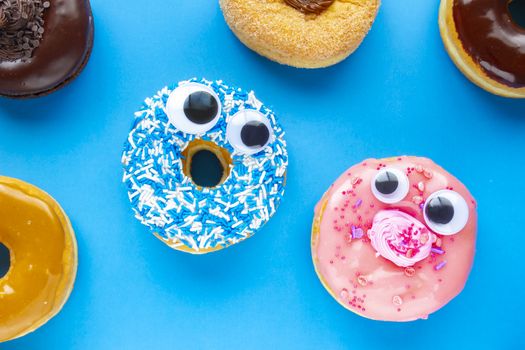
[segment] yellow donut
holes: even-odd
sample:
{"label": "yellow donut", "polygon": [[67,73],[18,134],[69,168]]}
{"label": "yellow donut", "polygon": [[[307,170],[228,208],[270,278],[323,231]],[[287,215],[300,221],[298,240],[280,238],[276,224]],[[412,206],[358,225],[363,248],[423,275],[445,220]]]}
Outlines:
{"label": "yellow donut", "polygon": [[6,275],[0,275],[0,342],[11,340],[27,334],[42,326],[59,312],[67,300],[73,288],[77,269],[77,246],[75,236],[69,220],[57,202],[42,190],[19,180],[4,177],[0,177],[0,243],[4,252],[8,251],[8,259],[0,259],[0,263],[9,262]]}
{"label": "yellow donut", "polygon": [[244,44],[261,55],[282,64],[303,68],[319,68],[333,65],[343,60],[356,50],[369,31],[376,17],[380,4],[380,0],[220,0],[220,4],[229,27]]}
{"label": "yellow donut", "polygon": [[[525,29],[515,23],[509,10],[509,4],[513,1],[473,0],[469,1],[461,0],[441,0],[439,19],[440,32],[445,46],[452,60],[464,75],[476,85],[494,94],[506,97],[517,98],[525,98],[525,52],[522,44],[525,40]],[[491,13],[490,17],[486,13]]]}

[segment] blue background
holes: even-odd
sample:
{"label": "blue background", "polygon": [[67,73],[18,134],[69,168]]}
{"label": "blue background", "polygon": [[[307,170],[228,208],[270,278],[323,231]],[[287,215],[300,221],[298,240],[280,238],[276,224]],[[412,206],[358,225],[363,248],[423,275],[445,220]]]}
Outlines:
{"label": "blue background", "polygon": [[[0,174],[24,179],[45,189],[64,205],[76,229],[80,256],[78,276],[74,292],[62,312],[34,334],[0,345],[0,349],[173,349],[177,348],[254,349],[404,349],[416,347],[511,349],[523,348],[524,266],[521,244],[524,234],[525,102],[494,97],[473,85],[459,73],[444,50],[437,27],[438,1],[385,1],[374,26],[360,49],[345,62],[327,69],[309,71],[280,66],[249,51],[232,34],[225,23],[216,0],[168,1],[92,0],[96,23],[96,42],[89,66],[73,84],[51,96],[29,101],[0,100]],[[290,160],[288,190],[279,212],[259,234],[239,245],[208,256],[191,256],[171,250],[148,233],[133,217],[121,179],[120,153],[135,111],[144,99],[165,85],[195,76],[215,79],[256,91],[258,97],[275,110],[286,130]],[[361,318],[340,307],[318,282],[310,258],[310,228],[314,205],[331,182],[349,166],[368,157],[384,157],[404,154],[422,155],[432,158],[463,181],[479,201],[479,238],[474,269],[463,293],[428,320],[404,324],[380,323]]]}

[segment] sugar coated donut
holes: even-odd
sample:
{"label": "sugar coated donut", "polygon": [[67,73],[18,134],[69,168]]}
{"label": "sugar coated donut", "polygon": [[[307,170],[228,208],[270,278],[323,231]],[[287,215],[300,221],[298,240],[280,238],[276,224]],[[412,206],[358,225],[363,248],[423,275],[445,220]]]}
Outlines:
{"label": "sugar coated donut", "polygon": [[279,63],[302,68],[319,68],[333,65],[343,60],[357,49],[369,31],[376,17],[380,4],[380,0],[358,0],[354,1],[342,0],[220,0],[220,4],[227,23],[236,36],[247,46],[262,55]]}
{"label": "sugar coated donut", "polygon": [[491,93],[506,97],[517,98],[525,98],[525,24],[520,25],[509,9],[510,6],[516,6],[515,13],[525,14],[525,2],[520,0],[441,0],[439,23],[442,38],[449,55],[457,66],[472,82]]}
{"label": "sugar coated donut", "polygon": [[225,85],[221,81],[213,82],[202,79],[192,79],[161,90],[154,96],[146,100],[142,109],[138,111],[123,154],[124,179],[136,218],[150,228],[157,237],[173,248],[187,252],[200,254],[218,250],[239,242],[251,236],[263,226],[277,210],[283,194],[288,160],[283,131],[272,111],[261,103],[252,92],[247,92]]}
{"label": "sugar coated donut", "polygon": [[371,319],[387,321],[408,321],[426,318],[458,295],[465,285],[472,265],[475,249],[477,218],[475,201],[464,185],[429,159],[404,156],[380,160],[370,159],[348,169],[329,189],[316,207],[312,235],[312,255],[316,271],[325,288],[344,307],[360,315]]}
{"label": "sugar coated donut", "polygon": [[94,32],[93,21],[89,0],[1,0],[0,5],[0,96],[16,98],[36,97],[50,93],[65,85],[77,76],[86,65],[92,49]]}
{"label": "sugar coated donut", "polygon": [[57,202],[41,190],[22,181],[0,176],[0,343],[20,337],[35,330],[43,325],[60,311],[71,293],[75,280],[77,268],[77,246],[75,236],[68,218]]}

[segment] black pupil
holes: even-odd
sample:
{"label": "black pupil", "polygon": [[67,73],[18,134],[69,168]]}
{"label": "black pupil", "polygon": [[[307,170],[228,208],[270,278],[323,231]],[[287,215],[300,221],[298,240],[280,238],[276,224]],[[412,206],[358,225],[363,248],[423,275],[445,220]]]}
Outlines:
{"label": "black pupil", "polygon": [[218,110],[218,103],[214,96],[204,91],[199,91],[191,94],[187,97],[184,103],[184,112],[187,118],[194,123],[199,124],[206,124],[210,122],[214,119],[217,114]]}
{"label": "black pupil", "polygon": [[391,172],[386,171],[378,175],[375,182],[375,186],[378,191],[382,194],[387,195],[394,193],[398,187],[399,183],[396,175]]}
{"label": "black pupil", "polygon": [[225,170],[220,161],[214,153],[207,150],[202,150],[197,152],[192,156],[190,170],[190,174],[193,181],[197,186],[206,187],[215,187],[220,183]]}
{"label": "black pupil", "polygon": [[430,200],[426,207],[425,212],[427,217],[433,222],[439,224],[447,224],[451,222],[454,216],[454,208],[452,203],[449,199],[442,197],[437,197]]}
{"label": "black pupil", "polygon": [[243,127],[241,131],[241,139],[244,144],[249,147],[262,147],[269,141],[270,133],[267,126],[263,123],[255,121],[250,122],[246,123]]}
{"label": "black pupil", "polygon": [[7,273],[9,271],[10,265],[10,252],[8,248],[0,242],[0,278],[4,277]]}

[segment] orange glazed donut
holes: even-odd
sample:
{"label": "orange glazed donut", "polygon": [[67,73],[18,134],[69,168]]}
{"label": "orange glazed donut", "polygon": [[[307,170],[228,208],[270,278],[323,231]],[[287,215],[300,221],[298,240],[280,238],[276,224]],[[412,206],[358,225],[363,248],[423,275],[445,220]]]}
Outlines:
{"label": "orange glazed donut", "polygon": [[[442,39],[449,54],[456,65],[467,78],[480,87],[494,94],[506,97],[517,98],[525,98],[525,28],[517,22],[518,17],[514,17],[512,13],[525,13],[525,0],[441,0],[439,23]],[[510,7],[515,7],[515,12],[511,12]]]}
{"label": "orange glazed donut", "polygon": [[43,191],[22,181],[0,176],[0,342],[11,340],[30,333],[43,325],[59,312],[67,300],[72,290],[77,270],[77,244],[69,219],[56,201]]}
{"label": "orange glazed donut", "polygon": [[386,159],[369,159],[348,169],[330,188],[316,207],[312,236],[312,255],[316,271],[325,288],[344,307],[362,316],[377,320],[402,322],[425,318],[445,305],[462,291],[469,274],[474,257],[477,225],[476,203],[466,187],[442,168],[426,158],[404,156]]}
{"label": "orange glazed donut", "polygon": [[343,60],[356,50],[369,31],[376,17],[380,4],[380,0],[220,0],[220,5],[222,9],[227,23],[238,38],[248,47],[271,60],[287,65],[303,68],[319,68],[333,65]]}

